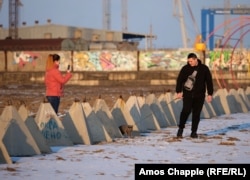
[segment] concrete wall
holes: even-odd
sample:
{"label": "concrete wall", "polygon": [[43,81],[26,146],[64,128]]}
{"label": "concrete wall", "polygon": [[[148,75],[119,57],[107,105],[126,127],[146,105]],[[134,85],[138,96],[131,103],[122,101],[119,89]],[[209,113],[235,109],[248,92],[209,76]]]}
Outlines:
{"label": "concrete wall", "polygon": [[[68,51],[50,52],[52,51],[33,51],[29,52],[25,51],[17,52],[7,52],[5,57],[5,52],[0,52],[0,85],[17,84],[39,84],[44,82],[44,73],[46,61],[48,54],[57,53],[61,56],[60,69],[64,73],[68,64],[73,64],[73,77],[68,84],[77,85],[90,86],[110,86],[119,85],[148,86],[157,85],[171,86],[175,85],[176,76],[183,65],[186,64],[186,55],[191,51],[174,50],[172,51],[78,51],[74,52]],[[236,50],[232,59],[232,50],[222,52],[218,51],[208,52],[204,63],[206,63],[212,71],[215,84],[219,87],[224,87],[228,85],[231,87],[239,87],[249,85],[250,81],[249,64],[249,51],[244,51]]]}
{"label": "concrete wall", "polygon": [[[16,71],[35,72],[44,71],[47,58],[49,54],[57,53],[61,56],[60,65],[60,70],[65,71],[68,65],[71,64],[74,72],[81,71],[81,72],[86,71],[176,71],[181,69],[181,67],[187,63],[187,53],[194,51],[191,49],[189,50],[165,50],[143,51],[128,51],[106,50],[78,51],[16,51],[0,52],[0,55],[2,66],[0,70],[13,72]],[[207,52],[205,57],[199,57],[211,70],[226,71],[249,71],[250,63],[250,50],[235,50],[229,49],[222,51],[220,50]]]}
{"label": "concrete wall", "polygon": [[[71,80],[67,84],[73,85],[90,86],[107,86],[111,87],[116,86],[132,86],[136,87],[151,86],[165,86],[167,90],[168,88],[172,89],[175,85],[177,75],[179,71],[173,71],[169,72],[165,71],[160,72],[154,71],[149,72],[143,71],[138,72],[134,71],[129,72],[74,72]],[[11,85],[35,85],[35,84],[39,85],[44,83],[44,72],[0,72],[0,86]],[[223,88],[225,83],[227,88],[235,88],[240,87],[244,88],[250,85],[250,76],[248,72],[237,72],[235,77],[240,77],[236,81],[231,76],[230,72],[224,72],[223,79],[218,80],[213,76],[214,81],[214,85],[216,89],[221,88],[218,83],[219,81]]]}

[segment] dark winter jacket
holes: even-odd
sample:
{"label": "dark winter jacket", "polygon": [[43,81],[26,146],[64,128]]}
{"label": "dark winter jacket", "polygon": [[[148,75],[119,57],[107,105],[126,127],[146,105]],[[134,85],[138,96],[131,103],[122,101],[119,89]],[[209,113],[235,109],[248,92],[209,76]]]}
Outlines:
{"label": "dark winter jacket", "polygon": [[[177,78],[176,87],[176,93],[184,92],[183,93],[183,97],[189,97],[187,96],[198,97],[205,97],[206,94],[206,90],[208,95],[213,95],[213,82],[211,73],[209,69],[206,65],[201,63],[201,60],[198,59],[198,65],[196,66],[192,66],[188,63],[187,65],[183,66]],[[184,88],[184,84],[186,81],[188,77],[188,76],[192,74],[194,70],[197,70],[196,79],[192,90],[190,91],[189,91]]]}

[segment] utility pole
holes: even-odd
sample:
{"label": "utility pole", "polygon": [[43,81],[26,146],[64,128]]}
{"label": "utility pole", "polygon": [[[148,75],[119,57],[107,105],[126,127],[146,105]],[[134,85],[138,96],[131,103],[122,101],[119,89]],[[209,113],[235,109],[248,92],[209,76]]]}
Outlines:
{"label": "utility pole", "polygon": [[108,30],[112,29],[111,28],[111,5],[110,0],[103,0],[103,29]]}
{"label": "utility pole", "polygon": [[125,32],[128,30],[127,23],[127,0],[122,0],[121,7],[122,5],[121,9],[122,7],[122,31]]}

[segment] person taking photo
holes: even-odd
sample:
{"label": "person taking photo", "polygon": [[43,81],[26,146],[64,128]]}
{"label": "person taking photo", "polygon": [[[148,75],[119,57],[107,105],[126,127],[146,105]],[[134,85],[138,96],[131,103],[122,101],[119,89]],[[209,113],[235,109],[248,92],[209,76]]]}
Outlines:
{"label": "person taking photo", "polygon": [[69,81],[72,76],[72,73],[70,72],[70,68],[68,68],[66,74],[64,75],[59,71],[60,57],[58,54],[50,54],[48,57],[46,64],[45,80],[46,92],[46,97],[47,99],[50,103],[56,114],[58,114],[59,104],[60,106],[60,99],[62,95],[63,97],[63,90],[64,84],[65,84]]}

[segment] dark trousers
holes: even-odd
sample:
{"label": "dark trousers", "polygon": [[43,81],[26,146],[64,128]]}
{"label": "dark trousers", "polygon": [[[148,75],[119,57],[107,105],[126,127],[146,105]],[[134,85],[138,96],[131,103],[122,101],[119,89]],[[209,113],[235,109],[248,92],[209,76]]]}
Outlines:
{"label": "dark trousers", "polygon": [[184,97],[183,100],[183,107],[180,115],[179,128],[184,130],[186,122],[191,112],[192,112],[192,126],[191,131],[195,133],[197,132],[198,126],[200,121],[200,117],[201,111],[202,110],[205,98],[206,97],[200,97],[196,98],[190,97]]}
{"label": "dark trousers", "polygon": [[58,96],[46,96],[47,99],[50,103],[56,114],[58,113],[59,106],[60,102],[60,97]]}

